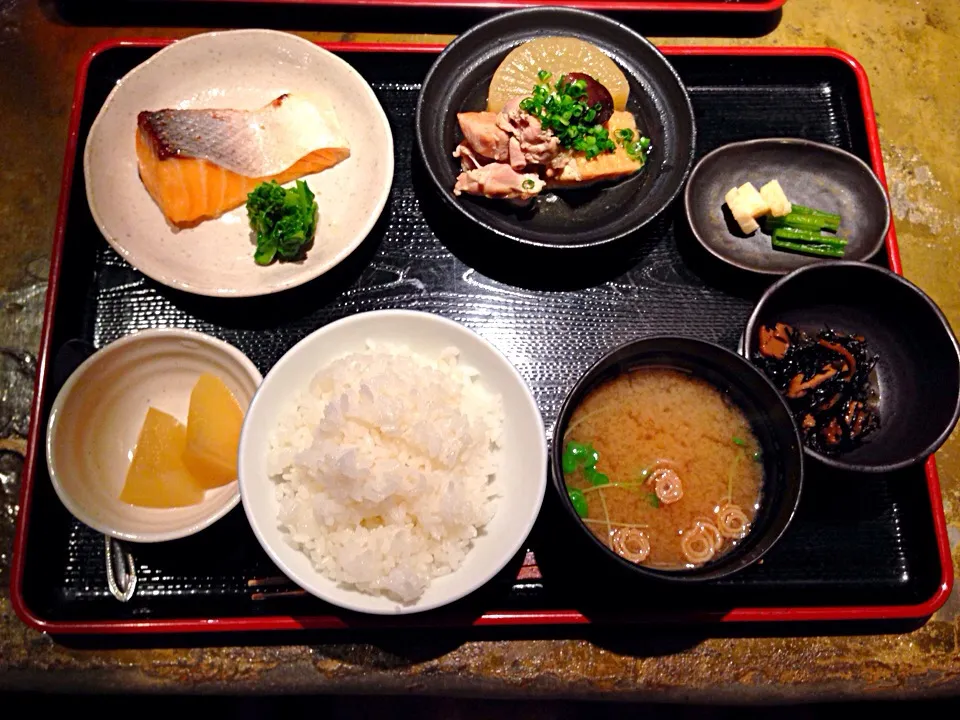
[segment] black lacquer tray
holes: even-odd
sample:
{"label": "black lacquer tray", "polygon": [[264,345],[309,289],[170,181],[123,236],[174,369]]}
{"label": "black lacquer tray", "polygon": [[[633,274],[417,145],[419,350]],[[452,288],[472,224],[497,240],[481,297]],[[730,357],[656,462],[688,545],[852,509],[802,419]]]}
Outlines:
{"label": "black lacquer tray", "polygon": [[[390,118],[396,143],[396,175],[390,204],[369,240],[338,269],[300,289],[258,300],[219,300],[178,293],[148,280],[113,252],[99,234],[87,207],[80,156],[93,118],[116,81],[166,43],[136,40],[102,44],[87,54],[78,79],[52,267],[38,386],[25,471],[12,585],[14,606],[26,623],[54,633],[160,632],[393,626],[923,618],[944,603],[953,579],[935,464],[884,476],[841,475],[811,462],[798,515],[786,535],[761,563],[731,578],[700,586],[694,597],[640,588],[612,604],[590,589],[614,580],[593,574],[565,544],[561,516],[550,493],[525,553],[486,587],[448,609],[413,616],[374,619],[352,615],[296,592],[262,552],[240,508],[193,538],[154,545],[130,546],[139,582],[132,600],[122,604],[107,589],[103,537],[72,518],[58,501],[47,475],[43,449],[49,407],[70,368],[75,343],[98,347],[137,330],[168,325],[198,329],[237,345],[265,372],[288,348],[317,327],[354,312],[385,308],[412,308],[451,317],[488,338],[512,360],[533,390],[550,430],[564,394],[593,361],[616,344],[651,333],[683,334],[736,347],[752,306],[768,281],[719,268],[691,239],[679,204],[626,248],[583,264],[503,248],[446,213],[414,158],[413,117],[420,82],[439,47],[338,44],[331,46],[369,80]],[[667,55],[690,90],[698,125],[698,155],[730,141],[773,136],[796,136],[838,145],[862,157],[884,178],[866,75],[853,59],[835,50],[784,48],[666,48]],[[878,261],[900,270],[893,231]]]}

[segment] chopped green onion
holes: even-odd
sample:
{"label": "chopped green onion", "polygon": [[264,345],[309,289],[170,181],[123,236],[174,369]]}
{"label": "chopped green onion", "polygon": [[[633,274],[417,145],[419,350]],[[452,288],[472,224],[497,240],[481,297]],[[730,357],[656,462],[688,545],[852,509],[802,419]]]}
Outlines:
{"label": "chopped green onion", "polygon": [[599,460],[599,454],[591,445],[587,444],[585,448],[584,464],[586,468],[594,468]]}
{"label": "chopped green onion", "polygon": [[609,483],[609,479],[607,475],[601,472],[597,471],[594,467],[590,466],[583,469],[584,477],[594,486],[605,485]]}
{"label": "chopped green onion", "polygon": [[523,99],[520,104],[521,109],[537,117],[543,127],[553,131],[563,147],[584,152],[588,160],[604,152],[613,152],[616,146],[606,129],[593,122],[603,107],[599,102],[589,107],[585,101],[587,82],[581,78],[567,84],[562,77],[552,88],[548,81],[551,75],[541,70],[538,74],[539,84],[534,87],[531,96]]}
{"label": "chopped green onion", "polygon": [[583,493],[579,489],[571,488],[568,491],[568,495],[575,510],[579,517],[584,518],[588,515],[588,506],[587,501]]}
{"label": "chopped green onion", "polygon": [[582,467],[584,476],[592,485],[600,485],[609,483],[609,478],[604,474],[596,470],[596,465],[599,460],[599,454],[589,443],[585,444],[571,441],[565,445],[561,460],[562,470],[567,474],[575,472],[578,467]]}
{"label": "chopped green onion", "polygon": [[562,468],[565,473],[573,473],[582,462],[587,452],[587,446],[571,440],[565,447],[561,459]]}
{"label": "chopped green onion", "polygon": [[655,508],[659,508],[661,503],[658,497],[655,492],[652,492],[647,495],[649,503]]}
{"label": "chopped green onion", "polygon": [[753,453],[752,458],[755,462],[761,462],[762,460],[762,453],[758,450]]}
{"label": "chopped green onion", "polygon": [[737,436],[732,437],[732,442],[737,445],[743,447],[747,444],[745,440]]}
{"label": "chopped green onion", "polygon": [[530,190],[534,188],[535,184],[533,180],[526,178],[521,184],[522,188],[526,190]]}
{"label": "chopped green onion", "polygon": [[643,149],[646,150],[650,147],[651,143],[650,137],[642,136],[639,141],[640,144]]}
{"label": "chopped green onion", "polygon": [[623,128],[616,131],[616,137],[625,143],[629,143],[633,141],[634,137],[634,132],[629,128]]}

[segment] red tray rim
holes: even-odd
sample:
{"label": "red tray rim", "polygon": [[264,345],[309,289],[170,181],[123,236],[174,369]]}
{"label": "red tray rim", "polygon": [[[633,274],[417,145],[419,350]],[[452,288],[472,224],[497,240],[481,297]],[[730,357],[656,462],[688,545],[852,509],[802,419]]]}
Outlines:
{"label": "red tray rim", "polygon": [[[52,332],[62,265],[62,253],[86,82],[91,61],[105,50],[120,47],[162,47],[175,41],[170,38],[117,38],[99,42],[85,54],[78,69],[72,102],[44,315],[26,454],[24,463],[12,567],[11,598],[14,611],[30,628],[54,634],[97,634],[235,632],[262,630],[339,629],[360,626],[336,616],[294,616],[278,615],[172,619],[61,621],[46,620],[28,608],[23,595],[28,520],[35,474],[43,404],[51,359]],[[933,595],[923,602],[908,605],[783,607],[747,607],[721,611],[686,612],[672,618],[692,622],[853,621],[927,618],[946,602],[953,584],[954,574],[935,458],[931,455],[924,464],[941,569],[941,579]],[[886,179],[869,83],[865,70],[855,58],[842,50],[824,47],[705,46],[663,46],[659,48],[667,56],[818,56],[835,58],[850,66],[856,75],[865,117],[871,166],[886,189]],[[590,625],[592,620],[575,609],[490,611],[473,621],[473,626],[532,625]],[[333,52],[384,52],[439,53],[443,44],[416,44],[331,42],[317,44]],[[892,217],[885,243],[891,270],[902,275],[902,266]],[[666,621],[671,617],[660,614],[637,620]]]}
{"label": "red tray rim", "polygon": [[413,8],[420,7],[455,9],[481,9],[502,10],[541,6],[559,6],[598,11],[636,11],[758,13],[772,12],[781,8],[786,0],[688,0],[226,0],[230,2],[308,5],[380,6]]}

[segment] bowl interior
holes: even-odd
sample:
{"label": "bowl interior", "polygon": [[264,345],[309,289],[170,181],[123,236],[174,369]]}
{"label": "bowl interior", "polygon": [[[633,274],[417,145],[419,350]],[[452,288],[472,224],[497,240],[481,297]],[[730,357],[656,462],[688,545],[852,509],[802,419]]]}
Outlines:
{"label": "bowl interior", "polygon": [[686,212],[695,237],[712,254],[739,268],[769,274],[785,274],[800,267],[831,261],[774,249],[763,227],[748,238],[741,232],[724,205],[724,196],[733,187],[749,182],[759,189],[766,182],[777,178],[790,200],[802,205],[840,214],[842,219],[838,235],[848,239],[844,259],[865,261],[881,249],[888,229],[890,212],[886,192],[868,166],[850,153],[828,145],[800,139],[773,138],[727,144],[705,156],[692,171],[685,193]]}
{"label": "bowl interior", "polygon": [[[423,84],[417,112],[416,135],[426,168],[442,197],[465,216],[492,231],[526,243],[553,246],[583,246],[605,242],[639,229],[662,211],[677,196],[692,162],[696,137],[692,109],[685,87],[665,58],[645,39],[618,23],[591,13],[567,9],[545,8],[505,13],[460,35],[439,58]],[[612,58],[628,78],[630,86],[628,109],[635,115],[639,130],[651,138],[653,150],[646,168],[631,178],[618,183],[540,195],[533,208],[519,211],[507,202],[451,194],[460,168],[451,154],[462,138],[456,116],[458,112],[485,110],[488,87],[495,71],[506,54],[516,46],[532,38],[553,35],[575,36],[598,46]]]}
{"label": "bowl interior", "polygon": [[[347,609],[376,614],[401,614],[425,611],[454,601],[485,584],[519,552],[539,512],[546,484],[547,449],[543,421],[529,389],[512,365],[486,340],[454,322],[426,313],[396,310],[361,313],[327,325],[301,341],[282,358],[267,375],[250,408],[240,440],[239,470],[243,505],[258,540],[280,569],[298,585],[324,600]],[[274,483],[269,476],[267,459],[268,439],[281,412],[325,364],[348,353],[364,350],[369,340],[403,346],[430,357],[451,346],[460,349],[460,364],[477,369],[482,387],[502,397],[504,413],[503,443],[500,453],[500,492],[495,515],[475,541],[459,570],[433,580],[423,595],[412,604],[403,605],[386,597],[369,595],[340,585],[319,572],[304,553],[288,544],[278,524],[279,507]]]}
{"label": "bowl interior", "polygon": [[236,481],[206,492],[203,502],[193,506],[169,509],[144,508],[123,503],[119,497],[147,409],[152,406],[175,416],[181,423],[186,420],[191,390],[201,374],[208,371],[222,378],[243,408],[248,405],[261,379],[258,370],[239,351],[218,340],[194,332],[158,330],[130,336],[105,347],[82,364],[62,388],[54,404],[48,426],[47,453],[49,470],[57,493],[73,515],[96,530],[121,539],[147,543],[184,537],[204,528],[229,511],[240,499]]}
{"label": "bowl interior", "polygon": [[[646,576],[679,581],[694,581],[714,579],[731,574],[755,562],[773,546],[787,528],[798,504],[802,485],[803,457],[796,428],[784,402],[774,387],[755,369],[734,353],[706,342],[686,338],[661,337],[643,339],[620,347],[603,358],[583,376],[564,402],[555,430],[551,458],[553,482],[570,517],[605,555],[620,565]],[[574,410],[593,388],[626,372],[650,367],[665,367],[687,372],[708,382],[723,392],[744,412],[762,448],[764,472],[760,506],[751,531],[738,547],[701,567],[689,570],[665,571],[634,564],[620,557],[594,535],[579,519],[568,498],[561,463],[564,433]]]}
{"label": "bowl interior", "polygon": [[816,266],[788,276],[770,288],[753,313],[746,330],[746,352],[749,358],[756,352],[759,327],[781,321],[812,333],[827,327],[838,331],[863,335],[871,352],[879,357],[876,367],[881,427],[854,450],[829,458],[807,450],[809,454],[836,467],[865,471],[886,471],[920,462],[939,447],[956,424],[960,405],[960,360],[956,340],[944,316],[924,293],[897,275],[877,267],[855,263],[844,263]]}

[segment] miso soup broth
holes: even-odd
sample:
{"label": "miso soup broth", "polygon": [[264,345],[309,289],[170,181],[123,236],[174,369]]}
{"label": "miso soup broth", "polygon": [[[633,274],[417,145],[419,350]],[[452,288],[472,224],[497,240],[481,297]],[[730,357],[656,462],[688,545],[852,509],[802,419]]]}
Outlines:
{"label": "miso soup broth", "polygon": [[642,368],[618,376],[591,391],[572,414],[564,436],[563,467],[567,490],[576,510],[591,531],[619,555],[632,562],[668,571],[698,567],[727,553],[749,533],[759,506],[763,472],[759,444],[744,413],[726,395],[708,382],[671,368]]}

